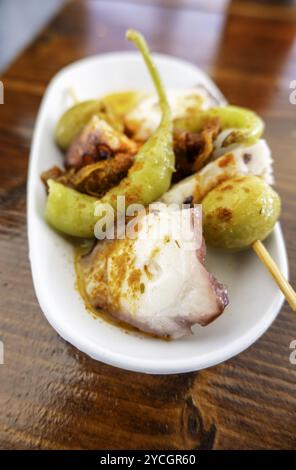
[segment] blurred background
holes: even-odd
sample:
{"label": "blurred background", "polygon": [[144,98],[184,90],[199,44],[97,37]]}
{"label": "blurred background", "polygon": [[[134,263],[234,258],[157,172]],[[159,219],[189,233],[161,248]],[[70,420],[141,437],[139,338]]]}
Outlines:
{"label": "blurred background", "polygon": [[293,0],[7,0],[0,0],[0,74],[5,90],[5,104],[0,106],[0,331],[5,341],[5,366],[0,368],[4,373],[0,388],[4,399],[0,419],[0,446],[9,449],[19,448],[124,449],[126,445],[131,449],[295,449],[296,384],[296,367],[289,360],[289,345],[296,336],[296,316],[286,307],[268,332],[252,348],[228,362],[198,373],[169,376],[153,376],[130,373],[93,361],[60,339],[41,314],[32,286],[26,235],[26,188],[28,160],[37,112],[44,92],[50,80],[61,68],[88,55],[126,49],[134,50],[134,46],[123,39],[127,27],[136,27],[146,36],[152,51],[173,55],[189,61],[209,74],[230,102],[256,110],[266,122],[265,136],[273,151],[276,188],[282,196],[283,207],[281,221],[289,255],[291,283],[296,286],[295,188],[296,108],[289,100],[291,84],[296,78],[296,6]]}
{"label": "blurred background", "polygon": [[0,0],[0,73],[14,58],[33,38],[61,6],[65,0]]}
{"label": "blurred background", "polygon": [[[37,34],[42,28],[68,0],[0,0],[0,74],[4,70],[15,57]],[[108,0],[108,2],[99,0],[93,0],[93,3],[112,3],[115,10],[119,4],[126,4],[126,8],[129,13],[133,15],[141,15],[141,10],[136,6],[147,5],[156,5],[174,9],[180,10],[180,21],[182,21],[181,11],[198,9],[200,11],[204,10],[211,11],[221,14],[223,12],[234,12],[238,4],[240,4],[240,13],[242,3],[245,15],[250,16],[250,20],[261,4],[270,5],[270,13],[276,20],[279,10],[279,6],[287,5],[287,7],[296,6],[296,0],[183,0]],[[295,11],[291,13],[291,20],[296,21]]]}

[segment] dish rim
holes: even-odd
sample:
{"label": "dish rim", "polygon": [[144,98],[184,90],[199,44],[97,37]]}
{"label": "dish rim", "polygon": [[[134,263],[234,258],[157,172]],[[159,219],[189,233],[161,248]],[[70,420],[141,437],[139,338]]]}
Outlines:
{"label": "dish rim", "polygon": [[[45,299],[40,295],[41,289],[41,282],[37,275],[38,259],[31,254],[36,252],[31,250],[32,242],[32,235],[30,230],[34,207],[34,184],[31,183],[35,165],[38,160],[37,145],[36,143],[39,137],[39,125],[46,113],[45,105],[47,96],[61,75],[82,65],[99,59],[110,60],[140,58],[137,52],[124,51],[95,55],[78,60],[64,67],[57,72],[49,83],[41,101],[34,128],[29,161],[27,188],[27,232],[29,244],[29,256],[35,293],[43,313],[52,327],[57,331],[60,336],[80,350],[94,359],[110,365],[131,371],[154,374],[170,374],[191,372],[204,369],[224,362],[245,350],[259,338],[269,327],[275,319],[284,301],[284,297],[280,291],[262,317],[260,321],[240,337],[225,346],[211,352],[189,358],[175,359],[145,359],[125,354],[118,353],[106,348],[84,336],[81,336],[75,327],[62,321],[58,321],[58,316],[51,312],[46,303]],[[153,57],[160,60],[170,61],[176,64],[196,71],[214,86],[217,91],[217,98],[223,102],[225,99],[220,91],[208,76],[196,66],[188,62],[170,55],[154,53]],[[273,229],[281,259],[281,270],[288,279],[288,262],[285,244],[279,221]]]}

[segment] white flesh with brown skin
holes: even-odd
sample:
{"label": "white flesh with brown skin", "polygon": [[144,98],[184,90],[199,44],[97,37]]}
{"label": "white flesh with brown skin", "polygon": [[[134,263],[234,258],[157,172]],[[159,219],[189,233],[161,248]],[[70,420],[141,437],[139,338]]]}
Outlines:
{"label": "white flesh with brown skin", "polygon": [[[150,137],[159,125],[161,115],[157,97],[156,94],[151,93],[140,101],[140,103],[130,112],[125,117],[125,125],[131,134],[133,139],[140,141],[145,141]],[[192,89],[169,89],[166,91],[172,114],[172,120],[189,116],[198,109],[204,110],[220,105],[216,98],[211,95],[203,86],[197,86]]]}
{"label": "white flesh with brown skin", "polygon": [[271,152],[265,140],[261,139],[253,145],[247,146],[239,146],[205,165],[200,171],[176,184],[166,193],[162,196],[161,201],[167,204],[181,204],[187,199],[194,196],[195,202],[200,202],[207,193],[221,182],[227,179],[240,175],[253,175],[262,177],[268,184],[273,184],[273,176]]}
{"label": "white flesh with brown skin", "polygon": [[86,291],[89,300],[94,307],[101,308],[116,317],[144,331],[161,336],[180,337],[191,333],[191,326],[196,324],[207,325],[222,313],[228,302],[226,288],[217,282],[212,275],[207,272],[204,266],[205,247],[202,236],[201,209],[172,210],[162,205],[151,212],[142,216],[135,239],[127,239],[98,242],[92,253],[83,259],[82,264]]}

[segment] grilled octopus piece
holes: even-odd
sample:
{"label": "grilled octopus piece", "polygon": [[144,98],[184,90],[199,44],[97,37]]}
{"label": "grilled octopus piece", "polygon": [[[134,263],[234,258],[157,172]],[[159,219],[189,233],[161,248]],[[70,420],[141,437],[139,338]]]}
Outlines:
{"label": "grilled octopus piece", "polygon": [[[66,172],[55,166],[42,174],[42,179],[45,183],[50,178],[84,193],[98,197],[102,197],[108,190],[117,185],[127,174],[134,162],[134,158],[141,144],[135,142],[120,132],[114,129],[102,119],[94,116],[72,143],[65,156],[65,162]],[[173,183],[196,171],[206,164],[212,153],[214,140],[219,130],[219,122],[216,118],[207,123],[202,131],[195,133],[174,131],[174,148],[176,159],[176,171],[173,176]]]}
{"label": "grilled octopus piece", "polygon": [[[191,333],[191,327],[196,324],[204,326],[211,322],[221,314],[228,303],[227,289],[221,284],[204,268],[205,246],[202,235],[201,209],[172,210],[162,204],[161,207],[142,216],[134,233],[136,237],[98,242],[92,252],[81,259],[81,271],[87,297],[92,306],[103,310],[111,315],[144,331],[161,336],[180,337]],[[183,233],[185,226],[189,232]]]}
{"label": "grilled octopus piece", "polygon": [[84,128],[80,134],[74,139],[65,156],[65,164],[66,168],[73,168],[78,169],[86,165],[100,161],[109,160],[119,153],[132,155],[136,154],[139,146],[137,144],[122,133],[114,129],[104,120],[96,116],[93,116],[89,123]]}

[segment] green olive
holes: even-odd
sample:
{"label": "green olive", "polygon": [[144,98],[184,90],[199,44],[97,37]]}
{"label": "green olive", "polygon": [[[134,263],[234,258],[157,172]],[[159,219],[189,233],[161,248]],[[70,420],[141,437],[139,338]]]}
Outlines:
{"label": "green olive", "polygon": [[264,240],[271,232],[280,214],[281,203],[279,195],[260,177],[252,176],[239,176],[227,180],[208,193],[202,201],[205,239],[212,246],[224,249],[235,250],[239,250],[247,248],[256,240]]}
{"label": "green olive", "polygon": [[90,100],[81,102],[68,109],[61,117],[56,125],[55,134],[55,138],[56,142],[61,149],[65,150],[68,148],[75,136],[77,136],[94,115],[104,118],[111,126],[120,131],[123,131],[123,116],[133,108],[138,102],[140,98],[140,93],[133,91],[129,91],[125,92],[120,92],[107,95],[98,100]]}

